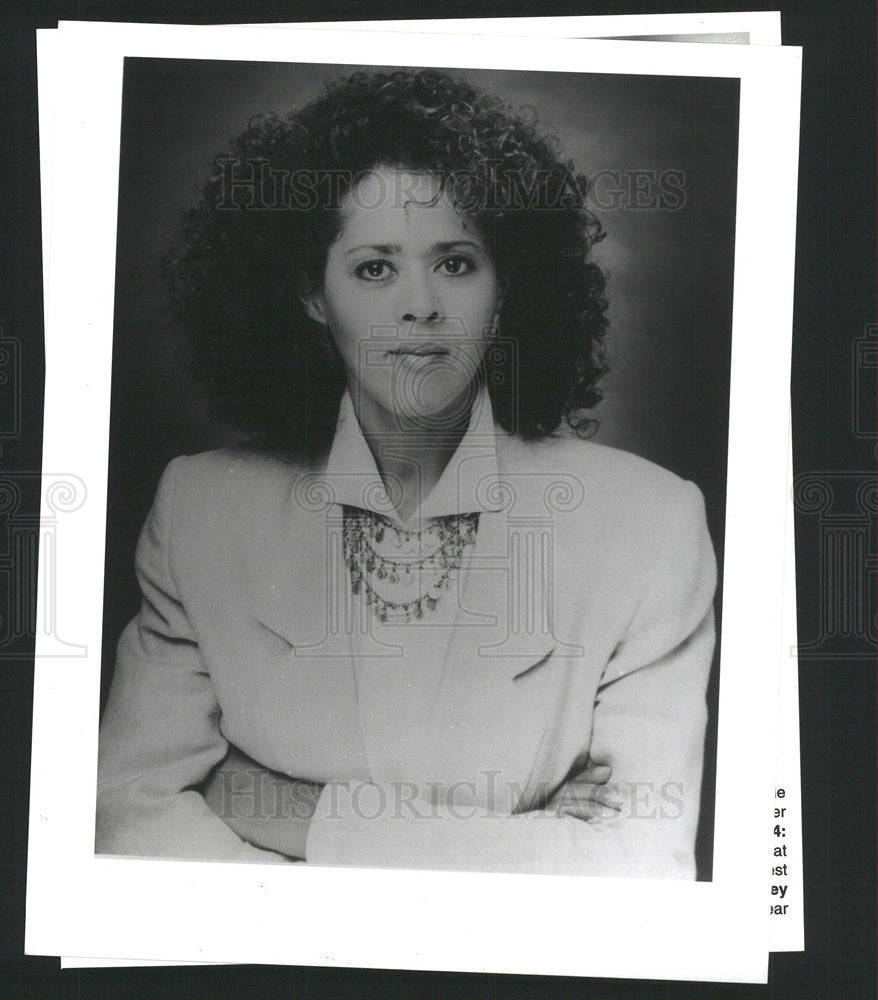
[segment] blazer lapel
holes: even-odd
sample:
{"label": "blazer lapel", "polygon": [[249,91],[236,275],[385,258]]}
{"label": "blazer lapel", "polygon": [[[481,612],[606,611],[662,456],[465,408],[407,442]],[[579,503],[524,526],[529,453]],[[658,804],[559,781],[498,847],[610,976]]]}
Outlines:
{"label": "blazer lapel", "polygon": [[371,653],[367,609],[352,593],[343,557],[343,510],[320,473],[309,473],[299,478],[293,486],[277,521],[266,526],[259,554],[259,584],[254,602],[254,616],[261,624],[281,637],[289,644],[296,659],[350,659],[353,654],[352,635],[357,632],[357,647]]}
{"label": "blazer lapel", "polygon": [[332,503],[303,503],[301,489],[292,489],[279,519],[267,525],[253,575],[257,581],[252,615],[265,634],[261,661],[257,666],[260,683],[260,707],[279,754],[283,757],[282,768],[303,779],[326,780],[342,772],[356,779],[369,778],[359,719],[351,634],[351,617],[359,608],[352,601],[341,555],[341,508]]}

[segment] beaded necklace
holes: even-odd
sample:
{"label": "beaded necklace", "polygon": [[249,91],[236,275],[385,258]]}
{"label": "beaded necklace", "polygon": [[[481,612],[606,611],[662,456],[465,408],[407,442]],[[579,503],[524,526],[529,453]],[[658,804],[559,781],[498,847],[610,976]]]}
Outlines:
{"label": "beaded necklace", "polygon": [[353,594],[360,594],[380,621],[406,622],[422,618],[425,610],[433,611],[440,597],[458,576],[464,549],[474,541],[478,526],[478,513],[459,514],[435,519],[421,530],[402,527],[379,513],[345,506],[343,528],[344,559],[349,570]]}

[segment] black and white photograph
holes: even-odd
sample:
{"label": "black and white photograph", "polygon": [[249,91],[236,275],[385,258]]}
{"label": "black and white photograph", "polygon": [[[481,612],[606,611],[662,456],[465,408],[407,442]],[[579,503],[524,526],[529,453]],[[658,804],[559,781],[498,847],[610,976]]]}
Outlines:
{"label": "black and white photograph", "polygon": [[[313,863],[684,879],[711,877],[713,752],[705,754],[716,620],[717,562],[724,526],[739,90],[738,80],[249,64],[134,59],[126,62],[123,97],[104,654],[109,689],[101,735],[96,848],[100,853],[206,859],[295,859]],[[120,619],[132,616],[133,525],[150,511],[136,551],[142,608],[119,641]],[[201,199],[176,215],[205,163],[210,163]],[[180,359],[204,406],[186,403]],[[224,149],[195,146],[244,128]],[[154,499],[156,464],[172,460]]]}
{"label": "black and white photograph", "polygon": [[[22,380],[34,362],[15,310],[0,304],[0,455],[15,461],[31,426],[21,398],[43,404],[40,460],[0,479],[10,592],[0,603],[0,658],[14,662],[21,641],[34,647],[20,985],[37,969],[84,995],[347,995],[380,996],[578,995],[592,984],[607,997],[776,995],[801,997],[864,981],[858,929],[833,946],[820,892],[843,893],[873,798],[849,785],[858,818],[838,812],[838,778],[818,779],[843,753],[858,768],[869,740],[858,664],[875,629],[860,571],[875,542],[858,512],[874,508],[874,489],[819,450],[832,380],[833,437],[869,442],[870,324],[852,332],[846,381],[839,376],[840,313],[857,302],[820,220],[854,218],[829,179],[854,177],[857,162],[816,156],[823,100],[815,54],[837,61],[851,32],[822,36],[804,9],[732,13],[600,6],[549,18],[446,7],[439,19],[374,21],[375,9],[309,11],[311,26],[241,3],[238,13],[85,11],[15,15],[16,39],[31,38],[30,112],[11,131],[17,151],[37,136],[35,243],[19,228],[23,276],[39,260],[44,359],[39,395]],[[820,788],[835,819],[817,836]],[[866,889],[847,895],[854,929]],[[832,655],[844,673],[818,687]],[[812,346],[829,329],[823,368]]]}
{"label": "black and white photograph", "polygon": [[[427,964],[561,974],[583,968],[575,953],[559,965],[552,924],[521,953],[506,897],[557,907],[583,884],[608,919],[596,932],[605,971],[619,968],[618,929],[631,906],[642,907],[643,947],[626,969],[659,976],[759,979],[769,950],[767,913],[756,892],[778,756],[788,437],[786,401],[774,391],[788,367],[797,127],[777,128],[777,116],[798,106],[799,53],[778,46],[531,39],[427,36],[370,32],[372,62],[362,63],[361,31],[176,30],[67,24],[59,34],[59,81],[67,58],[91,66],[74,90],[59,87],[50,147],[102,142],[109,153],[100,172],[52,173],[48,330],[81,328],[102,376],[91,414],[107,442],[105,490],[86,516],[105,543],[101,606],[82,607],[93,733],[77,737],[97,776],[91,815],[77,802],[77,842],[32,865],[33,942],[52,940],[60,917],[37,902],[64,853],[96,903],[66,955],[228,960],[214,895],[237,891],[241,913],[265,886],[264,921],[289,891],[310,893],[320,915],[293,945],[275,935],[238,939],[241,958]],[[376,891],[395,929],[403,898],[433,927],[457,914],[457,885],[492,895],[490,942],[443,939],[410,956],[401,940],[351,932]],[[73,251],[70,192],[87,187],[99,205],[87,275]],[[747,927],[739,952],[726,959],[691,902],[696,898]],[[141,904],[107,942],[103,912],[170,890],[176,917],[157,924]],[[70,393],[69,337],[49,350],[67,388],[46,386],[49,400]],[[359,901],[333,924],[326,956],[326,899],[342,890]],[[757,368],[746,365],[747,349],[767,324],[777,331]],[[83,477],[92,499],[102,455],[82,447]],[[50,451],[71,425],[51,415],[44,438]],[[753,811],[732,808],[758,767]],[[695,948],[668,944],[681,926],[693,927]],[[37,680],[66,683],[48,656]],[[745,398],[771,388],[758,420]],[[764,468],[762,491],[743,488],[752,468]],[[767,154],[780,189],[762,183]],[[760,432],[745,461],[735,445]]]}

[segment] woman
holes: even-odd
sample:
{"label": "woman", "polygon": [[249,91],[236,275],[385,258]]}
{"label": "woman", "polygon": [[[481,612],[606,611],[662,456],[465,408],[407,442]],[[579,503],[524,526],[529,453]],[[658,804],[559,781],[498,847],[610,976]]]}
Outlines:
{"label": "woman", "polygon": [[714,559],[698,488],[639,458],[586,441],[602,373],[603,277],[589,255],[600,230],[586,208],[587,184],[529,117],[441,73],[356,74],[287,119],[259,118],[222,157],[167,264],[177,319],[188,337],[190,366],[219,416],[251,435],[248,445],[175,460],[166,471],[137,550],[143,609],[123,634],[100,743],[97,851],[132,855],[692,878],[706,715],[704,696],[713,646]]}

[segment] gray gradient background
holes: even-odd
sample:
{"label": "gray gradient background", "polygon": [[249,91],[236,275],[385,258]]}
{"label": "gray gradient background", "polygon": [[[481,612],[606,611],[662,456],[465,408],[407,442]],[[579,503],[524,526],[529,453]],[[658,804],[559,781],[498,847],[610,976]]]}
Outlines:
{"label": "gray gradient background", "polygon": [[[677,210],[624,206],[596,211],[608,234],[595,255],[608,275],[610,375],[602,383],[606,396],[596,412],[601,424],[595,440],[640,454],[696,482],[705,494],[710,525],[721,565],[725,500],[738,117],[738,80],[471,70],[454,72],[518,105],[535,106],[544,126],[560,138],[562,151],[587,172],[683,171],[686,203]],[[124,84],[109,475],[104,633],[104,694],[109,685],[117,636],[140,602],[133,570],[133,550],[163,466],[174,456],[220,446],[235,438],[227,429],[208,422],[201,402],[188,398],[165,319],[168,299],[157,266],[173,233],[178,212],[197,201],[206,171],[226,140],[242,131],[253,114],[287,111],[318,95],[325,79],[369,67],[128,59]],[[699,877],[711,877],[716,678],[714,670],[699,849]]]}

